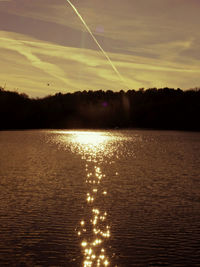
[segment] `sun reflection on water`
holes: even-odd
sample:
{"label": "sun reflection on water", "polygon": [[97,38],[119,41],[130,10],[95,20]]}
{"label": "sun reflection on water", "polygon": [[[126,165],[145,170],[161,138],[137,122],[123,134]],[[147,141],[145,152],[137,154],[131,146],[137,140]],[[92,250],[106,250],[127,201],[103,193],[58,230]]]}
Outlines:
{"label": "sun reflection on water", "polygon": [[[88,162],[86,165],[87,172],[86,170],[86,179],[85,181],[88,186],[88,191],[86,195],[86,205],[88,205],[90,209],[89,215],[83,223],[83,219],[80,223],[81,229],[78,230],[78,236],[81,236],[81,242],[82,252],[84,257],[83,264],[84,267],[89,266],[108,266],[111,261],[106,253],[106,249],[107,245],[106,242],[110,237],[111,234],[109,222],[107,220],[107,211],[105,210],[106,206],[102,206],[102,199],[107,195],[107,191],[102,187],[100,186],[102,179],[106,177],[102,172],[100,166],[94,165],[92,173],[89,169]],[[84,230],[86,226],[89,232],[85,238]],[[87,225],[85,225],[85,221],[87,221]]]}
{"label": "sun reflection on water", "polygon": [[[105,156],[110,158],[113,154],[114,152],[112,143],[116,141],[116,136],[108,132],[98,131],[56,131],[57,134],[59,134],[59,138],[58,143],[65,143],[70,144],[70,148],[72,152],[80,154],[84,160],[85,160],[89,163],[90,162],[97,163],[97,162],[105,160]],[[93,175],[91,173],[91,172],[86,174],[89,176]],[[86,171],[88,170],[88,166],[86,163]],[[97,175],[98,173],[101,170],[97,170]]]}
{"label": "sun reflection on water", "polygon": [[105,173],[103,173],[102,162],[109,164],[109,168],[112,163],[111,159],[116,151],[117,146],[112,144],[120,139],[120,138],[108,132],[86,131],[59,131],[60,137],[65,143],[65,138],[70,147],[71,151],[80,155],[85,162],[85,171],[86,171],[84,180],[87,191],[85,197],[85,211],[86,209],[85,218],[80,219],[79,225],[76,230],[78,238],[80,238],[80,243],[83,259],[82,266],[107,266],[111,264],[108,242],[111,236],[111,226],[108,217],[107,205],[109,200],[109,192],[105,185],[105,182],[107,178]]}
{"label": "sun reflection on water", "polygon": [[[72,134],[73,134],[74,140],[76,142],[80,144],[84,144],[84,145],[88,146],[88,148],[95,147],[104,144],[105,141],[109,139],[109,136],[102,133],[103,132],[98,132],[80,131],[70,131],[67,133]],[[85,148],[87,149],[87,147]]]}

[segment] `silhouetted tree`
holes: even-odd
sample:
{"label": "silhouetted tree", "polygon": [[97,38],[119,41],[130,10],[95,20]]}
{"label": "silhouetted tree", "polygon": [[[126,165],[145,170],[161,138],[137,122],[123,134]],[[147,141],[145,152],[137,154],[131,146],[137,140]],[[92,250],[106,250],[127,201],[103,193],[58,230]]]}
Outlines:
{"label": "silhouetted tree", "polygon": [[59,93],[42,98],[35,99],[31,99],[25,94],[21,94],[4,90],[4,88],[0,87],[0,130],[9,129],[28,129],[51,128],[116,128],[114,127],[122,128],[135,127],[139,128],[164,129],[195,130],[200,130],[199,118],[200,116],[200,89],[197,88],[184,91],[180,89],[166,88],[150,88],[145,91],[143,87],[137,91],[133,90],[114,92],[110,90],[104,91],[100,90],[96,91],[87,91],[63,94]]}

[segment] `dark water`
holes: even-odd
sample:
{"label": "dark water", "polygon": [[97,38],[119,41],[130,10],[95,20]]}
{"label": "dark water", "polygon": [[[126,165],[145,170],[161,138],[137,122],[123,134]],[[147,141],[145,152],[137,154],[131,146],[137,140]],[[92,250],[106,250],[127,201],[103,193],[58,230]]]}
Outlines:
{"label": "dark water", "polygon": [[200,266],[200,134],[196,133],[157,131],[96,131],[91,132],[75,131],[16,131],[12,132],[0,132],[0,266]]}

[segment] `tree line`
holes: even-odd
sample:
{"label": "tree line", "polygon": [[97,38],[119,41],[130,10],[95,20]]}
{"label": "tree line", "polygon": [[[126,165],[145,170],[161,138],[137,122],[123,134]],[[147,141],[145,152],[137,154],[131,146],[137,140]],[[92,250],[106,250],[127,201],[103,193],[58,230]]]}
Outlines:
{"label": "tree line", "polygon": [[157,89],[156,88],[133,90],[114,92],[110,90],[105,91],[101,90],[97,91],[81,91],[63,94],[59,93],[42,98],[33,99],[24,94],[12,91],[7,91],[0,87],[0,130],[21,129],[77,129],[92,128],[96,129],[119,128],[135,128],[158,129],[185,130],[200,131],[200,89],[193,89],[184,91],[180,89],[166,88]]}

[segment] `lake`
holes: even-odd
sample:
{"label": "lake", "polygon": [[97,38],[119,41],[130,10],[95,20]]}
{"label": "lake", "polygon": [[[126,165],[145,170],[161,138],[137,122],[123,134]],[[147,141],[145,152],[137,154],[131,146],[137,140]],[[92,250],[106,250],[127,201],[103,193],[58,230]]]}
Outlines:
{"label": "lake", "polygon": [[171,131],[144,131],[140,130],[92,131],[38,130],[34,131],[0,131],[0,266],[178,266],[200,266],[200,137],[200,133]]}

